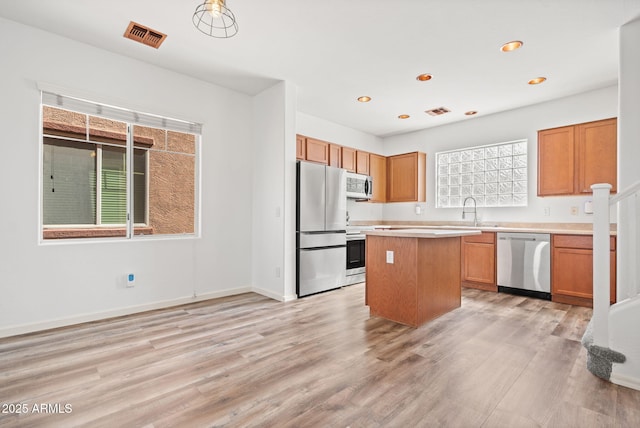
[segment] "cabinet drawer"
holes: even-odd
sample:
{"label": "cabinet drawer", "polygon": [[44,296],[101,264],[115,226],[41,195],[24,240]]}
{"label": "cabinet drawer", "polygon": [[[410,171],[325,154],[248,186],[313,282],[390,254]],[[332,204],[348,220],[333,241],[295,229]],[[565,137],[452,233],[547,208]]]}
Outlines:
{"label": "cabinet drawer", "polygon": [[[557,248],[568,248],[589,249],[593,249],[593,239],[592,235],[553,235],[553,246]],[[615,237],[610,237],[610,250],[615,252],[616,248],[616,241]]]}
{"label": "cabinet drawer", "polygon": [[491,244],[495,243],[495,236],[496,236],[495,232],[483,232],[479,235],[465,236],[462,237],[464,243],[487,243]]}

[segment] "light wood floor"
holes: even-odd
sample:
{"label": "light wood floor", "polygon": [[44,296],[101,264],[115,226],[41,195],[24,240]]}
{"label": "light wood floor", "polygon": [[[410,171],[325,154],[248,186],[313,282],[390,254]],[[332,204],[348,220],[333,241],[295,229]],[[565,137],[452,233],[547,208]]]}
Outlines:
{"label": "light wood floor", "polygon": [[[357,285],[283,304],[253,293],[29,335],[0,340],[0,426],[180,427],[475,427],[640,427],[640,392],[610,384],[591,375],[585,368],[586,354],[579,341],[592,310],[517,296],[464,289],[462,307],[417,329],[370,317],[364,302],[364,284]],[[9,404],[26,404],[27,414],[6,414]],[[33,406],[44,404],[56,413],[33,413]]]}

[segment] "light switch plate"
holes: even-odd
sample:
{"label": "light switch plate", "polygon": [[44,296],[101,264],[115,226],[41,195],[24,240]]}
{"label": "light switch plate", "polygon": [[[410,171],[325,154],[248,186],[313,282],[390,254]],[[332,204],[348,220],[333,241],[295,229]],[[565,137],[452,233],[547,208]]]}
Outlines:
{"label": "light switch plate", "polygon": [[584,204],[584,213],[587,214],[593,214],[593,203],[591,200],[587,200]]}
{"label": "light switch plate", "polygon": [[386,251],[386,263],[391,264],[395,263],[394,262],[394,252],[392,251]]}

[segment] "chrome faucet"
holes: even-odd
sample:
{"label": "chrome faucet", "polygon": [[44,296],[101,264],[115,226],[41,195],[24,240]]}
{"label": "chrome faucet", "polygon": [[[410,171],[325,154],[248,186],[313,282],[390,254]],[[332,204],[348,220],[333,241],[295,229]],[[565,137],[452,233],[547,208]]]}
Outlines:
{"label": "chrome faucet", "polygon": [[[476,201],[473,197],[469,196],[469,197],[465,198],[463,202],[462,213],[462,219],[465,219],[465,214],[468,213],[473,213],[474,217],[474,227],[477,227],[478,223],[477,222],[477,206]],[[466,209],[466,204],[469,199],[474,202],[473,203],[473,207],[472,211]]]}

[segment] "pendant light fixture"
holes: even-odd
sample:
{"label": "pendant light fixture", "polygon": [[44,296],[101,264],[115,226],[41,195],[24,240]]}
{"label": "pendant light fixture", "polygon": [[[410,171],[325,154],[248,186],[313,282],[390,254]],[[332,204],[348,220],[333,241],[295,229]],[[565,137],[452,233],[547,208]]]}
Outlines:
{"label": "pendant light fixture", "polygon": [[226,7],[225,0],[206,0],[197,7],[192,18],[193,23],[198,30],[209,36],[217,38],[229,38],[235,35],[238,31],[238,25],[235,16],[231,10]]}

